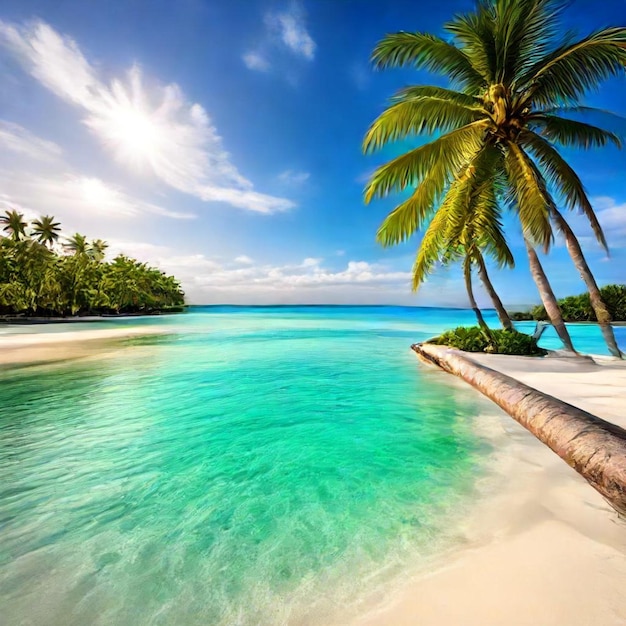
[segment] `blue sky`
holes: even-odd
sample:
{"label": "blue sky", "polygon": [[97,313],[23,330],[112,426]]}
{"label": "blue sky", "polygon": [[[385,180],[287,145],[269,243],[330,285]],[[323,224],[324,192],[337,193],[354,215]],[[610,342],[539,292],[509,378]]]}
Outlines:
{"label": "blue sky", "polygon": [[[465,306],[466,300],[457,269],[439,270],[417,295],[410,293],[410,270],[418,239],[399,247],[384,250],[374,242],[377,226],[394,204],[393,198],[363,206],[362,190],[368,174],[394,151],[365,157],[360,150],[362,135],[396,89],[411,83],[446,84],[438,77],[407,70],[373,72],[368,61],[373,46],[387,31],[416,30],[438,33],[448,17],[473,5],[463,0],[420,3],[415,0],[306,0],[298,2],[242,0],[109,0],[105,3],[80,0],[4,0],[0,8],[0,208],[19,208],[29,215],[51,213],[61,219],[68,235],[76,231],[109,240],[112,253],[121,251],[155,264],[180,277],[192,303],[387,303]],[[566,152],[567,159],[578,169],[605,227],[612,250],[611,260],[594,244],[582,219],[573,219],[600,283],[624,281],[626,274],[626,152],[611,148],[589,153]],[[626,1],[574,0],[566,14],[566,27],[583,31],[626,23]],[[538,299],[528,272],[516,223],[508,223],[518,268],[493,275],[506,303],[531,303]],[[559,295],[582,291],[581,284],[559,241],[545,263]],[[587,101],[626,115],[626,90],[623,78],[613,80]]]}

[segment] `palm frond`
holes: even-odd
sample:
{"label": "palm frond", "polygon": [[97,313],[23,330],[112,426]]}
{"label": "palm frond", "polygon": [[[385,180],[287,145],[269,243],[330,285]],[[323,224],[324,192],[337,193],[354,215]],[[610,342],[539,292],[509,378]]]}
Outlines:
{"label": "palm frond", "polygon": [[614,143],[618,148],[622,148],[622,142],[619,136],[615,133],[584,122],[568,119],[554,115],[542,113],[532,114],[528,119],[528,123],[531,128],[538,128],[543,136],[552,141],[567,147],[574,147],[586,149],[594,147],[604,147],[610,142]]}
{"label": "palm frond", "polygon": [[573,169],[550,143],[533,132],[525,130],[519,134],[520,142],[532,152],[538,160],[540,166],[548,182],[563,198],[568,209],[573,210],[578,209],[588,220],[596,238],[603,248],[608,252],[608,247],[604,233],[586,193],[581,180]]}
{"label": "palm frond", "polygon": [[587,114],[599,114],[611,117],[615,120],[623,122],[626,121],[626,117],[609,110],[600,108],[581,105],[571,106],[560,106],[545,108],[541,109],[540,113],[554,115],[569,115],[578,113]]}
{"label": "palm frond", "polygon": [[505,157],[505,168],[509,189],[508,200],[517,210],[525,237],[529,238],[533,244],[541,245],[547,250],[552,242],[553,236],[550,221],[550,209],[556,205],[546,187],[545,181],[533,161],[522,148],[514,143],[508,142]]}
{"label": "palm frond", "polygon": [[597,87],[600,82],[613,75],[619,75],[624,71],[626,63],[626,27],[613,27],[598,31],[578,41],[561,46],[525,72],[519,80],[519,87],[525,90],[525,101],[544,106],[557,106],[566,103],[576,103],[581,96]]}
{"label": "palm frond", "polygon": [[498,230],[489,250],[503,264],[507,264],[513,258],[504,240],[500,215],[500,211],[494,187],[493,170],[502,159],[501,151],[493,144],[487,144],[475,155],[473,159],[464,165],[450,185],[441,205],[433,217],[425,233],[417,253],[413,274],[413,288],[417,289],[421,283],[437,262],[450,262],[464,255],[472,255],[472,250],[491,237],[490,233]]}
{"label": "palm frond", "polygon": [[392,102],[406,101],[418,98],[423,98],[430,97],[445,100],[468,107],[482,107],[482,98],[466,94],[461,91],[435,86],[417,85],[413,85],[401,89],[396,92],[392,98]]}
{"label": "palm frond", "polygon": [[377,242],[386,247],[398,244],[408,239],[419,230],[436,209],[438,200],[447,183],[447,179],[438,173],[428,175],[419,185],[411,196],[395,208],[383,221],[377,232],[376,238]]}
{"label": "palm frond", "polygon": [[452,34],[471,64],[472,68],[490,84],[495,82],[497,59],[497,54],[493,29],[493,23],[495,16],[492,6],[485,2],[480,2],[475,12],[455,16],[453,20],[445,24],[444,29]]}
{"label": "palm frond", "polygon": [[472,93],[478,92],[486,82],[486,78],[474,69],[464,52],[439,37],[424,33],[411,33],[402,31],[397,33],[386,35],[376,46],[372,55],[372,61],[378,69],[393,67],[411,66],[416,68],[447,75],[450,79]]}
{"label": "palm frond", "polygon": [[450,216],[455,209],[460,196],[466,184],[466,181],[455,181],[448,192],[442,204],[433,217],[425,232],[417,254],[413,269],[412,287],[415,292],[440,259],[445,248],[444,234]]}
{"label": "palm frond", "polygon": [[436,168],[442,178],[449,176],[454,173],[478,151],[483,144],[484,135],[488,122],[480,120],[450,132],[435,140],[410,151],[390,161],[376,170],[372,176],[365,190],[365,203],[369,203],[374,197],[384,197],[395,191],[401,191],[422,181],[430,171]]}
{"label": "palm frond", "polygon": [[514,89],[516,79],[546,55],[552,47],[552,43],[558,31],[560,14],[567,4],[561,0],[495,0],[494,34],[497,63],[496,81]]}
{"label": "palm frond", "polygon": [[446,132],[466,125],[488,115],[481,107],[471,107],[444,99],[431,96],[413,98],[399,101],[389,107],[375,120],[366,133],[363,144],[363,152],[370,152],[379,149],[387,143],[408,137],[412,135],[431,134],[435,132]]}

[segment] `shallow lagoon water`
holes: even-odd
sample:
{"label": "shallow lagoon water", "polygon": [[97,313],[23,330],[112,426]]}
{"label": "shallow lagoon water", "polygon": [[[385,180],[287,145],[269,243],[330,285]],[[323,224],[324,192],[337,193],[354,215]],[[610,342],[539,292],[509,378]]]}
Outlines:
{"label": "shallow lagoon water", "polygon": [[128,340],[125,348],[102,358],[2,372],[0,391],[0,605],[7,624],[243,624],[322,623],[459,540],[455,525],[476,497],[476,481],[487,472],[491,447],[475,428],[487,406],[480,397],[441,373],[420,367],[408,346],[448,327],[471,321],[470,311],[365,307],[208,308],[175,317],[105,322],[101,324],[163,324],[173,333]]}

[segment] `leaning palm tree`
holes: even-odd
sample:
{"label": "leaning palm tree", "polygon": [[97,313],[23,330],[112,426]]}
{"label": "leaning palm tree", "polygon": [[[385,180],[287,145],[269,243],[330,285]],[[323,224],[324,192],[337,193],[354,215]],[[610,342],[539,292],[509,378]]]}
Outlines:
{"label": "leaning palm tree", "polygon": [[52,247],[58,239],[61,230],[59,222],[56,222],[54,216],[46,215],[37,219],[32,222],[32,232],[38,242],[46,246]]}
{"label": "leaning palm tree", "polygon": [[0,224],[3,224],[3,231],[7,232],[13,241],[19,241],[25,237],[25,230],[27,226],[27,222],[24,219],[24,215],[14,210],[7,210],[4,215],[0,216]]}
{"label": "leaning palm tree", "polygon": [[[387,217],[387,230],[394,232],[396,241],[404,241],[423,227],[451,193],[461,205],[465,196],[483,183],[482,177],[502,177],[506,185],[499,199],[515,212],[520,220],[532,274],[549,317],[566,348],[573,350],[572,342],[535,248],[549,249],[553,240],[552,220],[557,220],[557,200],[567,209],[578,209],[587,217],[600,244],[606,247],[604,235],[578,175],[561,156],[556,146],[597,147],[612,142],[619,146],[620,140],[616,134],[574,118],[594,110],[579,106],[582,97],[609,76],[624,74],[626,63],[626,28],[606,28],[575,41],[570,38],[560,43],[555,39],[562,4],[551,0],[479,0],[475,12],[457,16],[445,26],[451,41],[430,34],[401,32],[386,36],[374,49],[373,60],[379,68],[408,66],[448,75],[452,88],[417,86],[402,89],[369,129],[364,140],[364,151],[374,151],[391,142],[417,136],[439,134],[438,138],[405,153],[377,169],[365,190],[365,201],[411,188],[412,193]],[[612,353],[619,355],[606,307],[602,303],[599,290],[592,293],[596,313]],[[579,250],[567,245],[588,285],[594,280]],[[491,171],[479,173],[474,163],[483,158],[491,160]]]}

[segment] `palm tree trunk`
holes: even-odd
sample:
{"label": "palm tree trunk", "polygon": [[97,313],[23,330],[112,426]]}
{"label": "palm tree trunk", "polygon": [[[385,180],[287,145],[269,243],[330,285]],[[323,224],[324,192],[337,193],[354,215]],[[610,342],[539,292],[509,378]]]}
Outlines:
{"label": "palm tree trunk", "polygon": [[553,215],[558,227],[564,233],[567,249],[574,263],[587,287],[589,293],[591,304],[595,313],[597,320],[610,353],[615,357],[622,358],[623,356],[617,344],[611,323],[612,319],[593,275],[586,261],[579,243],[574,233],[567,222],[558,211],[553,210]]}
{"label": "palm tree trunk", "polygon": [[496,309],[499,319],[504,329],[509,330],[513,330],[513,324],[496,291],[488,275],[485,263],[481,253],[477,251],[475,257],[478,267],[478,272],[481,280]]}
{"label": "palm tree trunk", "polygon": [[526,238],[524,238],[528,254],[531,273],[533,279],[537,286],[541,299],[549,318],[564,346],[567,351],[575,352],[569,333],[566,327],[556,298],[541,264],[535,250]]}
{"label": "palm tree trunk", "polygon": [[530,387],[508,376],[476,362],[469,356],[446,347],[425,343],[412,346],[414,351],[422,358],[463,379],[497,404],[578,472],[622,515],[626,515],[626,431],[618,426],[603,420],[580,409]]}
{"label": "palm tree trunk", "polygon": [[466,257],[463,263],[465,283],[467,293],[470,305],[476,316],[478,325],[489,334],[489,329],[476,302],[473,291],[471,273],[471,261],[470,257]]}

